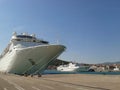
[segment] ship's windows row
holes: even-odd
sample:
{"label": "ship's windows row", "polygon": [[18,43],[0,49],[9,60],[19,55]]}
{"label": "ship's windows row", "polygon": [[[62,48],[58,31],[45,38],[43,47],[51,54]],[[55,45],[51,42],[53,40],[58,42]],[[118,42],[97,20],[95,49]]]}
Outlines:
{"label": "ship's windows row", "polygon": [[24,35],[17,35],[18,38],[27,38],[31,39],[35,38],[35,37]]}
{"label": "ship's windows row", "polygon": [[[31,41],[30,42],[37,42],[38,43],[48,44],[49,42],[41,40],[41,41],[38,42],[38,41],[37,41],[35,39]],[[17,39],[13,39],[17,41],[24,41],[23,39],[19,39],[17,38]],[[29,42],[29,41],[28,42]]]}

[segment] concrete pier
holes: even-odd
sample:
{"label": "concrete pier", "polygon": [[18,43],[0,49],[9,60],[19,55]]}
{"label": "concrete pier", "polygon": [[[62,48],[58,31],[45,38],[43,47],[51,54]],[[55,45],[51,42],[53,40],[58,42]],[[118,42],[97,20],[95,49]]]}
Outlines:
{"label": "concrete pier", "polygon": [[0,74],[0,90],[120,90],[120,75],[94,75],[78,74],[67,74],[51,75],[43,75],[43,76],[38,78],[37,76],[29,77],[31,76],[27,77],[15,75],[5,74]]}

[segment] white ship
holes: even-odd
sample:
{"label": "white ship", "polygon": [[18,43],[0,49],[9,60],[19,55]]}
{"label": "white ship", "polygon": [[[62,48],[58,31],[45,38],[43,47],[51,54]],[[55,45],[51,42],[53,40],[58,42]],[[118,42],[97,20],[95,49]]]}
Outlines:
{"label": "white ship", "polygon": [[69,72],[74,72],[75,71],[80,67],[75,64],[71,63],[70,63],[66,65],[61,65],[57,67],[57,70],[60,71]]}
{"label": "white ship", "polygon": [[18,34],[15,32],[12,37],[10,41],[10,42],[7,47],[0,56],[0,72],[11,73],[23,75],[26,74],[35,74],[41,72],[46,69],[49,64],[53,61],[65,50],[65,46],[61,45],[56,45],[58,44],[52,45],[47,42],[48,41],[41,40],[36,38],[34,34],[33,35],[29,35],[24,33],[20,35],[16,35]]}
{"label": "white ship", "polygon": [[113,71],[120,71],[120,70],[116,65],[115,68],[114,67]]}

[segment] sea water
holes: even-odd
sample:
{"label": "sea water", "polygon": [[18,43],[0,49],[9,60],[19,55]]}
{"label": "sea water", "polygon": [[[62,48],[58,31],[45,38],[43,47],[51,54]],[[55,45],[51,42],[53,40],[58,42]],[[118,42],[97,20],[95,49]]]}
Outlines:
{"label": "sea water", "polygon": [[42,73],[45,74],[96,74],[100,75],[98,74],[105,75],[120,75],[120,72],[79,72],[81,71],[77,72],[78,71],[74,72],[63,72],[55,70],[46,70]]}

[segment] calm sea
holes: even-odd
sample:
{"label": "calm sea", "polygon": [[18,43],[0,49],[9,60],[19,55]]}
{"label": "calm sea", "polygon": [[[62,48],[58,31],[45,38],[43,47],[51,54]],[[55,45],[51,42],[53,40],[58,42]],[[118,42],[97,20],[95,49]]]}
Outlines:
{"label": "calm sea", "polygon": [[95,74],[108,75],[120,75],[120,72],[62,72],[55,70],[46,70],[42,73],[45,74]]}

